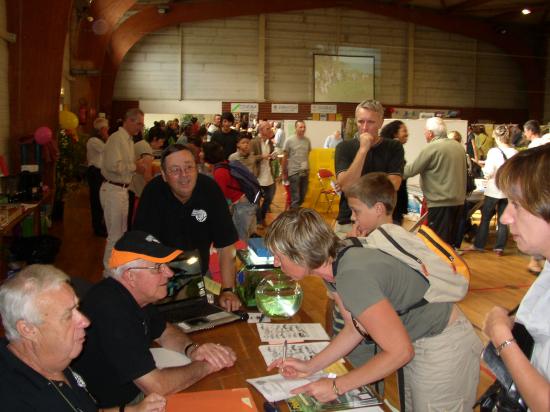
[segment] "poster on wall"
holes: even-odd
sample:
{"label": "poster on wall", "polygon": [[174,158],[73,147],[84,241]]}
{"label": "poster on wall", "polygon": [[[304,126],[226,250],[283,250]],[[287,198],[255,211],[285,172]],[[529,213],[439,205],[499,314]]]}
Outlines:
{"label": "poster on wall", "polygon": [[358,103],[365,99],[374,99],[374,56],[350,56],[328,55],[314,54],[314,102],[341,102]]}

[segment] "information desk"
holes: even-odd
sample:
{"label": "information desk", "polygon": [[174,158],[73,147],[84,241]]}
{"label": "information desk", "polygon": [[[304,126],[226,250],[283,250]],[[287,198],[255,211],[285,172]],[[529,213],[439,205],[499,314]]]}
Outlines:
{"label": "information desk", "polygon": [[[196,383],[186,390],[190,392],[248,387],[253,395],[258,410],[262,412],[265,399],[257,390],[247,383],[245,379],[259,377],[278,372],[277,371],[267,372],[267,366],[258,348],[261,343],[259,337],[256,324],[248,323],[244,321],[239,321],[209,330],[191,333],[193,340],[199,343],[211,342],[224,344],[230,347],[235,351],[237,358],[235,365],[231,368],[223,370],[208,376]],[[315,321],[301,311],[293,317],[285,322],[300,323],[311,323]],[[279,401],[278,406],[281,411],[289,411],[286,401]],[[380,405],[385,410],[386,406]]]}

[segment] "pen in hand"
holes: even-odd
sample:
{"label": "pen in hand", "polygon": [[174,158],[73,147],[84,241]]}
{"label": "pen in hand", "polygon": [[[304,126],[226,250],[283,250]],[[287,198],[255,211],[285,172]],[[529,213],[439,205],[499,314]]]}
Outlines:
{"label": "pen in hand", "polygon": [[[287,352],[288,343],[286,339],[285,338],[283,345],[282,363],[282,365],[284,365],[284,364],[286,360]],[[284,367],[284,366],[281,366],[281,371],[283,371]]]}

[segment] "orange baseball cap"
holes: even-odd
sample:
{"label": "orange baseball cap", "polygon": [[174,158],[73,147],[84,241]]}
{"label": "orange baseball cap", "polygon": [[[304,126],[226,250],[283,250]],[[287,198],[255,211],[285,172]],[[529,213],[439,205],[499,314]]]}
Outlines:
{"label": "orange baseball cap", "polygon": [[184,251],[164,245],[152,235],[142,231],[128,231],[117,241],[112,251],[109,263],[109,268],[115,268],[134,260],[141,259],[156,263],[166,263],[172,261]]}

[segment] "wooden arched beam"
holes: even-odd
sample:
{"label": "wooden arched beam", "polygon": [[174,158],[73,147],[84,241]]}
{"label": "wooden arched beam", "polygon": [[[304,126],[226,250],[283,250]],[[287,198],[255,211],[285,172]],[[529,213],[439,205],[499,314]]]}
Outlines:
{"label": "wooden arched beam", "polygon": [[136,2],[136,0],[95,0],[92,4],[88,14],[95,19],[92,23],[83,18],[79,24],[77,44],[75,52],[75,58],[91,69],[101,69],[111,38],[113,32],[117,24],[123,16]]}
{"label": "wooden arched beam", "polygon": [[164,28],[186,22],[201,21],[212,19],[320,8],[340,7],[363,11],[463,35],[493,44],[507,53],[519,63],[527,86],[530,113],[533,118],[542,117],[545,63],[540,54],[547,48],[534,44],[534,35],[530,35],[525,27],[522,31],[514,32],[509,31],[507,35],[503,35],[488,23],[482,21],[452,16],[423,9],[415,9],[388,3],[369,1],[343,0],[285,0],[271,1],[241,0],[237,2],[229,0],[220,0],[191,3],[184,2],[171,3],[169,12],[160,15],[156,6],[148,7],[127,19],[113,32],[110,43],[110,53],[103,66],[101,85],[101,106],[105,108],[110,107],[117,71],[124,57],[131,47],[147,34]]}

